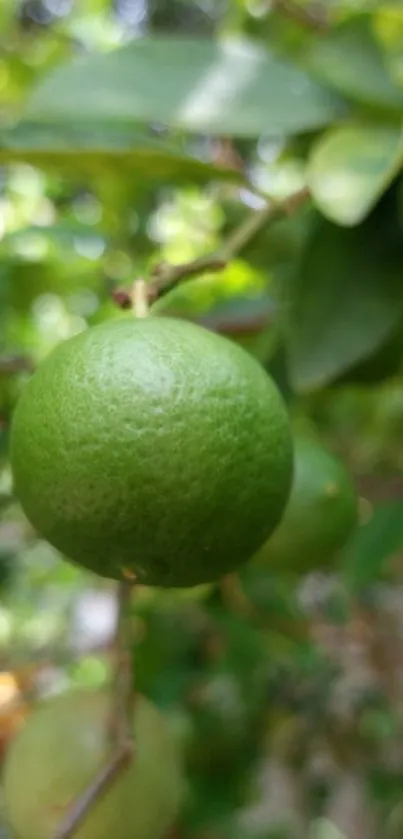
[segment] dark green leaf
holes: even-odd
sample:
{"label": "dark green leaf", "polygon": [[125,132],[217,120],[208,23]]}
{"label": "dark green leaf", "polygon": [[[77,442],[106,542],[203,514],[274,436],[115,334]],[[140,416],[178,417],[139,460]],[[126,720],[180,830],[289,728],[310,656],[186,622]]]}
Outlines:
{"label": "dark green leaf", "polygon": [[312,40],[303,55],[303,65],[324,83],[331,86],[342,95],[363,105],[401,112],[403,108],[403,90],[396,84],[387,68],[387,64],[373,30],[371,15],[363,15],[352,19],[331,30],[327,36]]}
{"label": "dark green leaf", "polygon": [[146,133],[138,128],[97,122],[90,125],[81,122],[79,126],[67,123],[40,124],[31,122],[22,122],[16,126],[0,133],[0,163],[23,161],[41,167],[62,169],[75,174],[93,177],[112,170],[118,175],[131,174],[147,181],[162,180],[205,182],[209,180],[241,180],[240,174],[227,168],[213,166],[191,157],[176,147]]}
{"label": "dark green leaf", "polygon": [[[287,352],[289,374],[294,388],[298,392],[307,392],[321,387],[369,356],[386,341],[398,323],[403,314],[403,289],[401,273],[403,243],[391,239],[385,230],[381,233],[378,216],[349,231],[324,220],[318,221],[307,244],[293,282],[291,292],[292,300],[288,319]],[[390,237],[394,227],[390,221]]]}
{"label": "dark green leaf", "polygon": [[119,120],[127,123],[154,122],[195,132],[242,136],[302,132],[331,122],[345,111],[344,105],[338,97],[310,79],[304,72],[272,55],[252,42],[233,40],[219,43],[205,39],[148,37],[108,53],[87,56],[55,71],[35,91],[27,108],[30,119],[45,122],[87,120]]}
{"label": "dark green leaf", "polygon": [[398,500],[378,506],[367,523],[360,525],[342,554],[341,563],[350,585],[357,589],[375,580],[384,569],[384,563],[403,549],[403,500]]}

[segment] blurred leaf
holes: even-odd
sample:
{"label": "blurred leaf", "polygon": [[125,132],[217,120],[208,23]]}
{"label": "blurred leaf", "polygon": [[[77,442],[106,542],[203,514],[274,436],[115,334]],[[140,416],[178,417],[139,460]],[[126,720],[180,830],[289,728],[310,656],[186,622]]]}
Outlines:
{"label": "blurred leaf", "polygon": [[340,831],[336,825],[331,821],[325,818],[318,818],[314,822],[310,836],[313,839],[346,839],[345,833]]}
{"label": "blurred leaf", "polygon": [[247,772],[243,762],[235,761],[230,771],[211,773],[204,773],[191,777],[192,782],[180,817],[181,832],[186,836],[217,836],[234,837],[234,813],[238,812],[240,807],[244,803]]}
{"label": "blurred leaf", "polygon": [[202,39],[154,37],[141,39],[109,53],[87,56],[57,70],[40,84],[32,96],[27,109],[30,118],[43,122],[87,120],[120,120],[130,124],[140,122],[155,122],[190,131],[251,137],[266,133],[271,134],[300,132],[329,123],[345,112],[344,104],[337,96],[311,80],[304,72],[284,62],[251,42],[232,40],[220,43]]}
{"label": "blurred leaf", "polygon": [[[400,320],[403,311],[402,258],[403,241],[395,242],[379,229],[380,222],[377,215],[353,230],[338,227],[320,218],[307,244],[293,283],[291,308],[288,321],[287,356],[289,373],[294,389],[298,392],[306,392],[322,387],[371,354],[386,341]],[[385,218],[385,225],[389,224],[389,219]],[[393,226],[390,222],[390,237]]]}
{"label": "blurred leaf", "polygon": [[113,125],[96,121],[91,124],[52,123],[45,125],[26,121],[0,133],[0,163],[23,161],[45,168],[54,167],[71,171],[74,175],[97,176],[111,169],[118,175],[135,174],[145,180],[187,180],[205,182],[212,179],[242,181],[240,174],[234,170],[214,166],[192,158],[173,145],[152,136],[134,126]]}
{"label": "blurred leaf", "polygon": [[401,88],[403,80],[403,9],[401,3],[394,5],[389,1],[387,4],[380,4],[374,16],[374,30],[385,51],[388,68],[391,75]]}
{"label": "blurred leaf", "polygon": [[376,507],[369,521],[358,528],[343,552],[340,561],[347,579],[354,589],[358,589],[375,580],[383,569],[382,567],[386,560],[392,558],[403,549],[403,500],[397,500],[380,505]]}
{"label": "blurred leaf", "polygon": [[16,230],[12,230],[4,234],[1,243],[1,249],[6,255],[9,260],[15,253],[16,248],[18,253],[18,245],[22,242],[28,241],[31,243],[40,240],[53,245],[52,258],[55,262],[65,253],[65,249],[73,250],[76,243],[79,239],[91,240],[91,238],[96,239],[99,235],[96,230],[91,230],[88,225],[82,224],[73,220],[64,221],[59,224],[43,225],[27,225]]}
{"label": "blurred leaf", "polygon": [[401,166],[403,158],[403,134],[400,127],[375,124],[364,123],[345,125],[331,130],[319,139],[312,149],[308,169],[308,182],[314,199],[325,216],[339,224],[352,226],[362,221],[382,193],[387,188]]}
{"label": "blurred leaf", "polygon": [[387,62],[375,37],[370,15],[362,15],[351,19],[330,31],[328,35],[311,40],[302,56],[304,66],[323,83],[330,85],[340,94],[363,105],[401,112],[403,105],[403,91],[395,82],[387,67]]}
{"label": "blurred leaf", "polygon": [[277,619],[295,620],[301,617],[295,597],[295,583],[292,575],[285,573],[280,575],[272,574],[266,569],[257,568],[248,563],[239,573],[239,577],[243,592],[253,606],[257,608],[270,617],[271,625],[275,627]]}

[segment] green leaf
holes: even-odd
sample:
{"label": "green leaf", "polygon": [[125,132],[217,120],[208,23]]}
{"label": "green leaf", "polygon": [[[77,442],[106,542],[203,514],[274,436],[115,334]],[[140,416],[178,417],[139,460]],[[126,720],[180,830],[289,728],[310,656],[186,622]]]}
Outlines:
{"label": "green leaf", "polygon": [[384,569],[385,562],[394,557],[403,549],[403,500],[395,500],[376,507],[369,521],[359,526],[341,555],[341,564],[351,587],[356,590],[374,581]]}
{"label": "green leaf", "polygon": [[42,168],[55,168],[88,177],[99,177],[103,173],[113,171],[117,176],[131,174],[147,181],[155,180],[205,182],[211,180],[232,180],[239,183],[243,178],[234,170],[214,166],[191,157],[175,146],[150,135],[136,126],[97,122],[90,125],[82,121],[78,124],[58,123],[43,124],[25,121],[0,133],[0,163],[26,162]]}
{"label": "green leaf", "polygon": [[387,67],[387,61],[374,34],[371,15],[363,15],[349,20],[330,31],[328,35],[312,40],[302,55],[303,64],[313,75],[332,87],[342,95],[363,105],[401,112],[403,108],[403,91],[395,82]]}
{"label": "green leaf", "polygon": [[291,286],[291,305],[287,325],[287,354],[288,370],[293,388],[298,392],[309,392],[325,385],[371,354],[386,341],[403,315],[403,289],[401,273],[403,246],[400,233],[396,234],[385,208],[381,208],[363,224],[352,229],[338,227],[323,219],[319,219],[308,241]]}
{"label": "green leaf", "polygon": [[362,123],[346,125],[332,129],[318,140],[312,149],[307,174],[308,182],[315,202],[326,217],[342,225],[351,226],[362,221],[389,185],[401,166],[403,157],[403,133],[401,127]]}
{"label": "green leaf", "polygon": [[40,84],[32,96],[27,113],[32,120],[44,122],[86,120],[119,120],[131,124],[141,122],[158,123],[195,132],[253,137],[262,134],[294,133],[308,130],[331,122],[345,111],[344,103],[336,95],[310,79],[304,72],[272,55],[262,47],[247,41],[230,40],[219,43],[207,39],[163,37],[146,37],[108,53],[86,56],[58,69]]}

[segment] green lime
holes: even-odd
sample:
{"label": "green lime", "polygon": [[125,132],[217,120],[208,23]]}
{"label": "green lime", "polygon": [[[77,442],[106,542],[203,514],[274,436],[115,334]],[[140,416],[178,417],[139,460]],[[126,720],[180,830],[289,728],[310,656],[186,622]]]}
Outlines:
{"label": "green lime", "polygon": [[39,368],[25,388],[14,412],[11,435],[11,457],[15,489],[29,520],[42,536],[71,560],[105,577],[118,578],[127,571],[135,574],[140,584],[180,588],[210,582],[241,565],[260,547],[278,523],[289,495],[292,475],[292,440],[286,408],[274,383],[257,361],[236,344],[193,324],[179,320],[154,317],[139,320],[129,317],[95,326],[59,345]]}
{"label": "green lime", "polygon": [[[33,712],[9,748],[3,772],[5,814],[11,828],[20,839],[53,839],[63,818],[111,756],[108,728],[108,716],[110,712],[110,697],[102,692],[78,691],[74,693],[48,699]],[[131,763],[120,772],[99,800],[95,803],[74,835],[76,839],[133,839],[158,839],[165,836],[176,815],[183,793],[182,770],[178,749],[166,723],[158,710],[142,696],[137,696],[133,716],[134,753]]]}
{"label": "green lime", "polygon": [[294,478],[289,500],[280,524],[255,557],[254,563],[272,569],[304,573],[328,566],[349,537],[356,523],[358,509],[356,492],[350,476],[343,463],[313,438],[300,436],[294,442]]}

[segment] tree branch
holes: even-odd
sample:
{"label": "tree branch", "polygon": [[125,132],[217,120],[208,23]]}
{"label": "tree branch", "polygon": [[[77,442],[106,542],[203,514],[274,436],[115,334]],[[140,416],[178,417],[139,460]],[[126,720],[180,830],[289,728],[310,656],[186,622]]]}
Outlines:
{"label": "tree branch", "polygon": [[118,610],[115,636],[113,641],[114,671],[112,685],[112,704],[108,727],[112,745],[119,748],[131,742],[131,724],[135,691],[134,674],[130,649],[131,637],[130,608],[132,591],[136,580],[124,571],[124,578],[118,584],[117,600]]}
{"label": "tree branch", "polygon": [[54,835],[53,839],[71,839],[87,816],[95,801],[99,800],[107,790],[115,781],[122,771],[130,762],[132,758],[130,743],[120,747],[109,761],[102,766],[91,783],[68,811],[62,823]]}
{"label": "tree branch", "polygon": [[11,375],[20,372],[28,372],[32,373],[34,370],[34,365],[32,361],[29,357],[21,355],[4,355],[0,357],[0,374]]}
{"label": "tree branch", "polygon": [[130,608],[132,588],[135,582],[134,576],[123,569],[123,578],[118,585],[118,604],[116,627],[113,643],[115,663],[111,695],[111,707],[107,725],[107,733],[111,748],[110,753],[90,783],[67,810],[63,819],[52,839],[71,839],[88,815],[94,805],[107,791],[123,771],[135,757],[135,746],[132,733],[132,718],[135,689],[130,650]]}
{"label": "tree branch", "polygon": [[[203,274],[223,270],[233,258],[239,254],[247,246],[263,227],[285,216],[292,215],[309,197],[309,189],[305,187],[298,191],[282,201],[270,200],[262,209],[254,210],[226,241],[219,250],[183,264],[173,265],[166,263],[159,263],[152,272],[147,287],[148,303],[153,303],[162,297],[181,282]],[[133,308],[133,298],[132,293],[118,288],[113,294],[113,298],[118,306],[125,309]]]}
{"label": "tree branch", "polygon": [[272,0],[272,7],[285,16],[293,20],[297,23],[307,28],[324,34],[329,28],[329,22],[324,9],[317,6],[304,6],[291,0]]}

